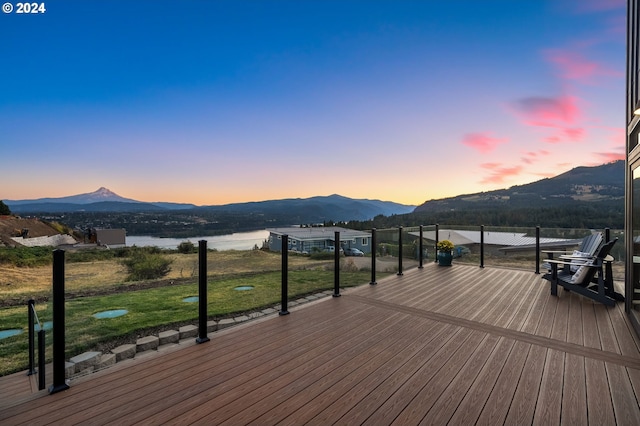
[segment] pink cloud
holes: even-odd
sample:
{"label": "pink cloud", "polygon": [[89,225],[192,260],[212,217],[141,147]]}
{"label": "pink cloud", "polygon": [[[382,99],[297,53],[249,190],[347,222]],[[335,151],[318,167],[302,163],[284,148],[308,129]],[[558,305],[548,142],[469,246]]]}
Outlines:
{"label": "pink cloud", "polygon": [[578,81],[585,84],[594,84],[596,77],[603,76],[608,76],[623,77],[624,73],[611,69],[603,64],[586,59],[584,56],[574,50],[570,51],[557,49],[550,49],[543,53],[547,60],[558,67],[560,76],[563,80]]}
{"label": "pink cloud", "polygon": [[625,159],[625,155],[624,153],[614,152],[602,152],[598,153],[594,153],[603,160],[601,161],[603,162],[611,162]]}
{"label": "pink cloud", "polygon": [[568,139],[575,141],[579,141],[585,136],[586,130],[583,128],[566,128],[562,130]]}
{"label": "pink cloud", "polygon": [[495,149],[497,145],[508,142],[508,138],[495,138],[486,133],[471,133],[464,136],[462,143],[463,144],[475,149],[484,154],[490,152]]}
{"label": "pink cloud", "polygon": [[522,158],[521,157],[522,162],[529,165],[532,164],[540,159],[540,157],[546,156],[550,154],[549,151],[543,150],[539,150],[536,152],[526,152]]}
{"label": "pink cloud", "polygon": [[626,6],[626,0],[582,0],[575,3],[577,11],[582,12],[594,12],[611,10],[620,9],[624,9]]}
{"label": "pink cloud", "polygon": [[490,171],[490,174],[481,180],[480,183],[485,184],[489,183],[493,184],[502,183],[509,177],[518,175],[522,172],[523,168],[522,166],[507,167],[503,167],[501,163],[485,163],[480,165],[481,167]]}
{"label": "pink cloud", "polygon": [[566,95],[557,97],[529,97],[518,100],[515,104],[515,112],[520,118],[524,124],[533,127],[552,129],[551,133],[545,136],[542,141],[553,144],[569,141],[574,142],[582,140],[586,135],[586,129],[575,125],[579,123],[581,116],[581,112],[579,105],[578,98]]}
{"label": "pink cloud", "polygon": [[516,102],[516,110],[525,124],[538,127],[557,127],[561,124],[568,125],[572,125],[576,123],[580,115],[580,111],[577,99],[572,96],[561,96],[556,98],[542,97],[530,97],[521,99]]}

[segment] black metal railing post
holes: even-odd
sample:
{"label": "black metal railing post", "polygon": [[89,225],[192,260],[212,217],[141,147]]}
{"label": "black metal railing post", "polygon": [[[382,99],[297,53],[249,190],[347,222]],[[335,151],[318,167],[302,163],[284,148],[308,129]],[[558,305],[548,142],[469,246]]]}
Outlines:
{"label": "black metal railing post", "polygon": [[49,389],[49,393],[52,394],[65,390],[69,388],[65,380],[65,287],[65,250],[57,249],[53,251],[53,293],[52,297],[53,313],[53,384]]}
{"label": "black metal railing post", "polygon": [[376,233],[376,228],[373,228],[371,232],[371,278],[370,285],[377,285],[376,278],[376,256],[377,252]]}
{"label": "black metal railing post", "polygon": [[402,260],[403,249],[402,238],[403,228],[401,225],[399,228],[398,250],[398,271],[397,275],[399,276],[403,275]]}
{"label": "black metal railing post", "polygon": [[27,304],[28,308],[28,331],[29,359],[29,363],[27,375],[32,375],[36,373],[35,362],[35,336],[34,329],[35,325],[34,316],[35,299],[30,299]]}
{"label": "black metal railing post", "polygon": [[42,326],[38,332],[38,389],[41,390],[45,389],[46,386],[45,381],[45,363],[46,359],[45,356],[45,352],[46,332]]}
{"label": "black metal railing post", "polygon": [[605,228],[605,241],[606,243],[610,242],[611,239],[610,228]]}
{"label": "black metal railing post", "polygon": [[435,224],[435,244],[434,249],[435,247],[434,254],[434,262],[437,262],[438,260],[437,254],[438,252],[437,248],[439,240],[439,224]]}
{"label": "black metal railing post", "polygon": [[536,226],[536,261],[535,274],[540,274],[540,226]]}
{"label": "black metal railing post", "polygon": [[480,228],[480,268],[484,268],[484,225],[481,225]]}
{"label": "black metal railing post", "polygon": [[288,301],[288,235],[284,234],[281,238],[281,253],[282,257],[281,262],[281,309],[279,313],[281,316],[290,314],[287,307]]}
{"label": "black metal railing post", "polygon": [[207,335],[207,315],[208,317],[207,308],[207,240],[200,240],[198,250],[199,265],[198,269],[199,273],[198,279],[199,285],[198,299],[199,307],[199,334],[196,340],[197,343],[203,343],[210,340]]}
{"label": "black metal railing post", "polygon": [[340,232],[335,230],[334,241],[334,290],[333,297],[340,297],[340,247],[341,249],[340,240]]}
{"label": "black metal railing post", "polygon": [[419,228],[419,269],[423,269],[423,225],[420,225]]}

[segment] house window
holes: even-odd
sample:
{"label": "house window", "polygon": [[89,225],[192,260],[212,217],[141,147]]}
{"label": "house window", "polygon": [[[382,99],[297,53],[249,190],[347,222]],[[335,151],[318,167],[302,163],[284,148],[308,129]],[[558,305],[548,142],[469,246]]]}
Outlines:
{"label": "house window", "polygon": [[367,246],[368,244],[368,238],[362,238],[362,242],[361,245],[363,246]]}

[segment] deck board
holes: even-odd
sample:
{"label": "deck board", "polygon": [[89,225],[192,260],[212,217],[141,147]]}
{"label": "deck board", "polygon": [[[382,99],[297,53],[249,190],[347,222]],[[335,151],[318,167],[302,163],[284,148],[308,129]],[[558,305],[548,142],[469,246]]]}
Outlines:
{"label": "deck board", "polygon": [[640,340],[633,332],[620,304],[611,309],[576,294],[560,291],[558,298],[550,295],[548,282],[528,271],[460,265],[445,269],[431,263],[379,281],[377,286],[366,285],[343,291],[343,297],[328,299],[291,309],[291,315],[270,317],[211,334],[211,341],[202,345],[184,344],[171,351],[122,362],[113,367],[72,381],[70,390],[51,395],[33,392],[31,380],[21,373],[0,378],[0,421],[3,425],[64,423],[119,424],[253,424],[257,425],[396,424],[640,424]]}

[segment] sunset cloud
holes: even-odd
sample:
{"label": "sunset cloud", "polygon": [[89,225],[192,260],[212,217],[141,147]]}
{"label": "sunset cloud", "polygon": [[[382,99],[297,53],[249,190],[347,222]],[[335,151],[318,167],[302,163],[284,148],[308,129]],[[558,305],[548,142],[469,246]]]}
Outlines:
{"label": "sunset cloud", "polygon": [[625,9],[626,5],[626,0],[583,0],[575,3],[576,10],[580,12],[598,12],[619,9]]}
{"label": "sunset cloud", "polygon": [[625,152],[600,152],[594,154],[601,158],[601,162],[597,163],[599,164],[616,161],[620,160],[624,160],[626,157],[624,153]]}
{"label": "sunset cloud", "polygon": [[560,78],[564,80],[575,81],[585,84],[595,84],[598,77],[604,76],[611,77],[623,77],[623,73],[612,69],[605,65],[585,58],[582,54],[574,50],[555,49],[551,49],[544,52],[544,56],[546,60],[553,64],[558,68]]}
{"label": "sunset cloud", "polygon": [[572,96],[561,96],[557,97],[527,97],[516,101],[516,110],[525,124],[532,126],[543,127],[557,127],[560,125],[574,125],[580,117],[580,112],[577,99]]}
{"label": "sunset cloud", "polygon": [[523,98],[515,102],[515,113],[525,125],[538,128],[550,129],[547,135],[542,139],[544,142],[554,144],[564,142],[575,142],[583,140],[587,133],[586,129],[579,126],[581,115],[578,99],[573,96],[565,95],[556,97],[531,97]]}
{"label": "sunset cloud", "polygon": [[490,172],[489,175],[484,178],[479,182],[482,184],[495,184],[504,183],[507,178],[518,175],[522,172],[523,168],[522,166],[506,167],[499,163],[484,163],[479,165]]}
{"label": "sunset cloud", "polygon": [[535,152],[531,151],[532,152],[526,152],[522,158],[521,157],[522,162],[529,165],[532,164],[537,161],[541,159],[540,158],[544,156],[549,156],[550,152],[546,150],[539,150]]}
{"label": "sunset cloud", "polygon": [[493,138],[490,134],[486,133],[470,133],[465,135],[461,143],[475,149],[481,153],[485,154],[494,150],[496,146],[502,143],[506,143],[509,141],[508,138]]}

